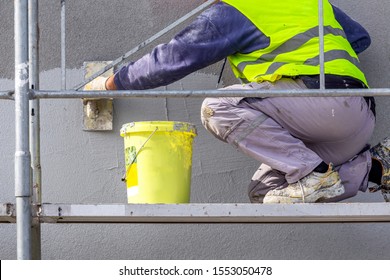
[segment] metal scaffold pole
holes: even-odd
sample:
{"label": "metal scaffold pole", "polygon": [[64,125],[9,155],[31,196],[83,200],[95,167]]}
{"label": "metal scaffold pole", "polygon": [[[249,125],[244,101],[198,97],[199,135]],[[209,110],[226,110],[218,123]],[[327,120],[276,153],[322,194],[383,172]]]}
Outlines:
{"label": "metal scaffold pole", "polygon": [[325,96],[335,97],[352,95],[357,96],[390,96],[390,88],[378,88],[376,89],[332,89],[320,90],[316,89],[288,90],[243,90],[239,89],[233,90],[171,90],[167,91],[159,90],[144,90],[98,91],[82,91],[70,90],[58,92],[58,91],[41,90],[33,91],[31,94],[31,98],[36,99],[71,99],[73,98],[78,99],[87,97],[90,98],[163,98],[167,97],[172,98],[195,98],[218,97],[235,97],[239,96],[252,97],[302,97]]}
{"label": "metal scaffold pole", "polygon": [[64,90],[66,89],[66,0],[61,0],[61,89]]}
{"label": "metal scaffold pole", "polygon": [[[40,103],[39,98],[35,100],[30,100],[30,142],[32,177],[32,203],[38,205],[42,204],[41,185],[41,174],[40,151]],[[30,90],[39,89],[39,39],[38,16],[38,0],[29,0],[29,12],[28,16],[29,20],[29,68],[30,72],[29,79]],[[39,222],[32,223],[32,259],[41,259],[41,226]]]}
{"label": "metal scaffold pole", "polygon": [[15,0],[14,5],[15,37],[15,192],[17,220],[17,259],[31,259],[31,226],[32,222],[31,211],[30,169],[29,134],[29,80],[28,57],[28,0]]}
{"label": "metal scaffold pole", "polygon": [[320,71],[320,89],[323,90],[325,89],[325,56],[324,51],[325,53],[324,40],[324,7],[323,0],[319,0],[318,8],[319,14],[318,13],[319,19],[319,51]]}

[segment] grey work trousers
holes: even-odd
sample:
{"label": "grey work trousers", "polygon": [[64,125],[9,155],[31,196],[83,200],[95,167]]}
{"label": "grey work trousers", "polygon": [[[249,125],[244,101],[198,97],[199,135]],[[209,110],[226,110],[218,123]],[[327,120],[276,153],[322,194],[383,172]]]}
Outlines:
{"label": "grey work trousers", "polygon": [[[356,195],[358,191],[366,191],[368,184],[368,176],[371,166],[371,157],[368,151],[360,153],[368,142],[374,130],[375,118],[363,97],[349,96],[351,97],[282,97],[260,98],[208,98],[204,100],[201,111],[202,122],[206,129],[219,139],[232,145],[245,154],[257,160],[262,163],[254,175],[248,190],[251,202],[261,202],[265,194],[270,190],[277,187],[284,187],[291,183],[296,182],[310,173],[323,161],[327,163],[333,163],[339,173],[346,192],[342,195],[329,201],[339,201]],[[301,79],[282,79],[274,83],[267,82],[242,85],[233,85],[224,89],[274,89],[307,89]]]}

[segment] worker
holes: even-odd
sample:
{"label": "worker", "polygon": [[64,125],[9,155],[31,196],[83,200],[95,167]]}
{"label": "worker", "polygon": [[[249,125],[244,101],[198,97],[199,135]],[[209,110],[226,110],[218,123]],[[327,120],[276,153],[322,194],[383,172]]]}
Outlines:
{"label": "worker", "polygon": [[[206,129],[219,139],[230,144],[245,154],[262,163],[253,177],[248,189],[250,201],[254,203],[307,203],[340,201],[367,190],[369,177],[383,186],[388,186],[390,179],[383,174],[389,171],[389,159],[390,141],[385,141],[370,150],[367,144],[373,132],[375,123],[375,100],[371,97],[351,96],[341,97],[324,97],[208,98],[204,100],[201,110],[201,120]],[[240,83],[226,87],[225,90],[291,90],[318,89],[320,85],[318,7],[318,0],[260,0],[256,1],[234,0],[217,1],[174,37],[169,43],[156,46],[150,53],[122,68],[109,78],[96,79],[86,86],[86,90],[144,90],[166,85],[176,81],[193,72],[227,58]],[[325,87],[329,89],[367,88],[368,85],[357,55],[369,47],[371,42],[369,34],[362,26],[328,1],[324,0]],[[371,157],[377,154],[374,165]]]}

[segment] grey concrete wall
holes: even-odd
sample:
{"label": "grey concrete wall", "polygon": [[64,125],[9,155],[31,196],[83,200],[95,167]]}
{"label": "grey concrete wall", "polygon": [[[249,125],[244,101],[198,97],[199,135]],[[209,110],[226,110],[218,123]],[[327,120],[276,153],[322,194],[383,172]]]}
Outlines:
{"label": "grey concrete wall", "polygon": [[[164,120],[188,121],[197,125],[199,133],[194,145],[193,174],[191,201],[197,203],[247,203],[246,188],[258,163],[242,155],[231,147],[216,140],[202,128],[199,118],[200,99],[119,99],[115,101],[114,132],[86,132],[82,130],[82,102],[78,100],[43,100],[41,104],[42,130],[43,203],[126,203],[126,190],[120,179],[124,171],[123,141],[119,134],[120,125],[133,121]],[[363,224],[273,225],[106,225],[42,225],[42,259],[267,259],[388,259],[390,255],[390,244],[387,240],[390,233],[390,224]],[[67,74],[69,88],[81,81],[83,77],[82,68],[83,61],[100,60],[110,60],[118,57],[203,2],[202,0],[191,1],[173,0],[115,0],[111,1],[95,0],[67,0]],[[389,87],[389,47],[390,29],[387,23],[390,10],[390,3],[382,0],[337,0],[333,1],[365,26],[371,34],[373,42],[371,48],[360,56],[371,87]],[[40,28],[41,32],[40,63],[41,89],[60,89],[60,1],[40,0]],[[1,120],[0,125],[0,202],[14,202],[14,103],[10,101],[0,101]],[[13,1],[0,1],[0,90],[13,89],[14,56],[13,39]],[[186,78],[168,88],[201,89],[214,88],[221,62]],[[16,225],[0,224],[0,259],[16,259]],[[377,127],[371,143],[376,142],[389,133],[389,99],[379,98]],[[360,194],[348,202],[381,202],[380,195]],[[235,82],[230,73],[226,70],[224,80],[227,85]],[[167,41],[173,33],[158,41]]]}

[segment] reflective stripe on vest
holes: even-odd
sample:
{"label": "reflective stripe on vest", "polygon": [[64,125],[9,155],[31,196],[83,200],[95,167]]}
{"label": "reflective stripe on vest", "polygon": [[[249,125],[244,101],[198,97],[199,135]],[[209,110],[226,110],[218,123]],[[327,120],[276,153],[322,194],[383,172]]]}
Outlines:
{"label": "reflective stripe on vest", "polygon": [[[257,50],[247,54],[239,53],[229,56],[229,61],[236,76],[248,82],[275,81],[283,76],[316,75],[320,74],[319,59],[318,0],[285,0],[281,1],[275,0],[222,0],[226,3],[236,8],[242,13],[264,34],[270,38],[270,45],[266,48]],[[360,63],[358,58],[347,39],[342,27],[335,18],[332,7],[329,2],[324,0],[324,30],[325,52],[325,73],[337,75],[354,77],[367,84],[364,74],[359,68]]]}

